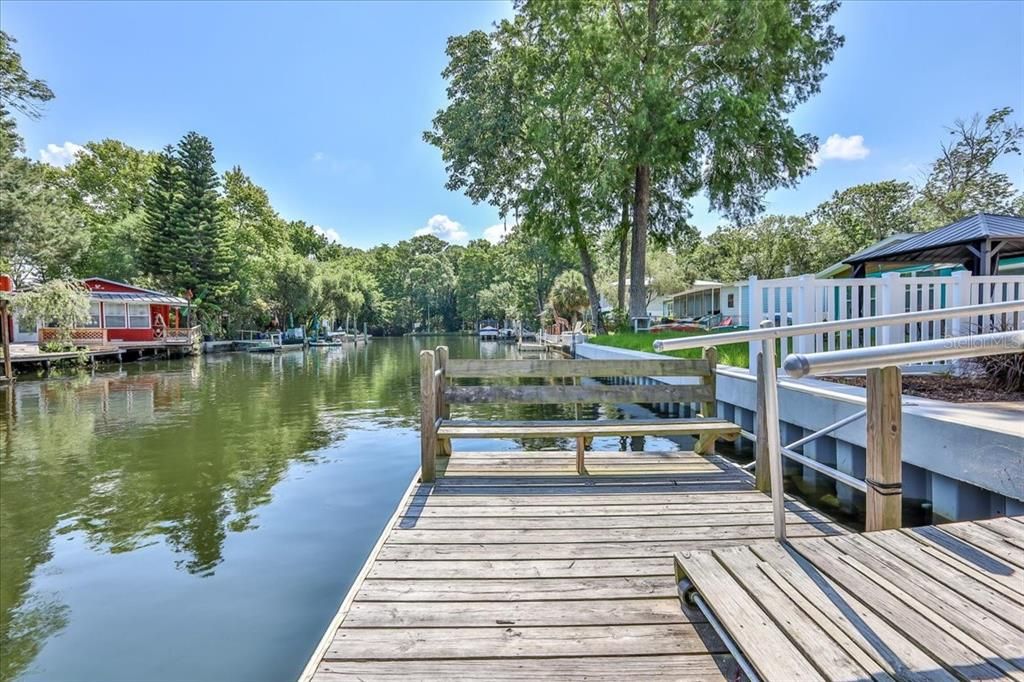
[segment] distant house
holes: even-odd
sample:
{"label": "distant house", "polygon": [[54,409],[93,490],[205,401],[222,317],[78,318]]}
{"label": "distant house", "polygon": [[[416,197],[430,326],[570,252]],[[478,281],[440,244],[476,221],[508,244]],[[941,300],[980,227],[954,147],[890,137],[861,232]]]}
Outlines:
{"label": "distant house", "polygon": [[[900,243],[916,235],[912,233],[897,233],[874,243],[846,257],[815,274],[816,279],[832,279],[853,277],[854,267],[845,261],[856,258],[887,246]],[[880,274],[886,270],[880,267],[871,274]],[[891,269],[898,270],[900,265],[892,264]]]}
{"label": "distant house", "polygon": [[[190,342],[199,330],[186,328],[186,314],[189,304],[187,299],[165,293],[99,277],[90,277],[81,281],[90,292],[90,318],[80,327],[73,331],[73,339],[79,343],[105,344],[121,346],[137,346],[160,345]],[[19,317],[16,313],[13,317],[13,341],[23,343],[44,342],[55,333],[44,321]]]}
{"label": "distant house", "polygon": [[723,323],[729,317],[728,324],[735,326],[743,326],[747,324],[749,307],[748,294],[749,287],[747,282],[724,283],[697,279],[690,288],[669,296],[671,314],[666,316],[676,319],[691,318],[695,319],[708,315],[721,315]]}

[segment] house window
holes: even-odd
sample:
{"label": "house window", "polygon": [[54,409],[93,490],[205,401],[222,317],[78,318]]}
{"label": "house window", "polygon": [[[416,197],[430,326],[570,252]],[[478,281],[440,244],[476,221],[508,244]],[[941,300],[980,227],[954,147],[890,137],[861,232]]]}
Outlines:
{"label": "house window", "polygon": [[89,308],[89,316],[84,325],[86,327],[92,327],[96,328],[100,327],[101,323],[100,303],[97,301],[90,301]]}
{"label": "house window", "polygon": [[734,296],[736,296],[732,293],[728,293],[730,294],[727,294],[727,303],[726,307],[731,308],[735,307],[735,300]]}
{"label": "house window", "polygon": [[31,334],[36,332],[37,328],[37,324],[35,318],[31,318],[19,315],[17,318],[17,329],[20,334]]}
{"label": "house window", "polygon": [[105,303],[103,307],[104,315],[104,327],[109,328],[126,328],[126,309],[124,304],[114,303]]}
{"label": "house window", "polygon": [[129,327],[134,328],[146,328],[150,327],[150,309],[149,304],[142,304],[132,303],[128,305]]}

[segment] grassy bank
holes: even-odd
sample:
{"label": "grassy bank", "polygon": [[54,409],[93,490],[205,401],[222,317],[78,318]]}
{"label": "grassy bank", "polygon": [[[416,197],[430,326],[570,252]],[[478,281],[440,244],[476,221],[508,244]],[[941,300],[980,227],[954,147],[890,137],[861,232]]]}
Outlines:
{"label": "grassy bank", "polygon": [[[692,332],[671,331],[654,334],[628,332],[607,334],[590,338],[588,342],[596,344],[640,351],[653,352],[653,342],[658,339],[677,338],[704,335],[700,332]],[[718,347],[718,359],[720,363],[740,367],[749,367],[748,343],[734,343],[724,345]],[[686,358],[701,358],[701,348],[683,350],[666,352],[665,355]]]}

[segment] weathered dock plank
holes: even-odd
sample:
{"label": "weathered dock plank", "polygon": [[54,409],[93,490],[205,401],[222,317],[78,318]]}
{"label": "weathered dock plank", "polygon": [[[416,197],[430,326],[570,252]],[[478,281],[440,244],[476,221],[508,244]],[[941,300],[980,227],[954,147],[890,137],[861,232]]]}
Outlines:
{"label": "weathered dock plank", "polygon": [[341,628],[326,654],[333,659],[367,660],[382,659],[450,659],[587,656],[596,645],[608,656],[638,656],[709,653],[708,640],[713,653],[725,653],[726,649],[706,622],[647,625],[540,627],[446,628]]}
{"label": "weathered dock plank", "polygon": [[[691,453],[587,452],[589,475],[575,475],[573,451],[458,453],[438,461],[439,478],[433,485],[414,485],[408,492],[307,667],[303,679],[597,679],[718,679],[735,676],[735,668],[722,643],[699,612],[681,607],[672,571],[672,556],[676,551],[743,544],[773,537],[770,501],[754,489],[752,476],[718,459],[699,457]],[[848,532],[822,515],[791,499],[788,506],[792,537],[817,537]]]}
{"label": "weathered dock plank", "polygon": [[707,654],[634,656],[525,657],[478,660],[439,659],[403,661],[381,659],[366,661],[324,659],[314,671],[314,679],[329,682],[344,680],[414,680],[421,681],[458,679],[462,682],[492,682],[499,680],[569,679],[596,682],[621,682],[626,679],[659,682],[686,680],[724,680],[721,658]]}
{"label": "weathered dock plank", "polygon": [[[827,679],[1024,679],[1024,611],[1018,593],[1011,585],[1023,586],[1020,568],[1024,563],[1024,548],[1015,547],[1019,519],[997,519],[920,528],[791,540],[788,547],[765,543],[742,547],[685,552],[677,555],[677,577],[687,579],[725,628],[753,669],[766,679],[789,678],[765,643],[781,648],[780,637],[799,651],[806,665]],[[753,622],[737,620],[738,603]]]}

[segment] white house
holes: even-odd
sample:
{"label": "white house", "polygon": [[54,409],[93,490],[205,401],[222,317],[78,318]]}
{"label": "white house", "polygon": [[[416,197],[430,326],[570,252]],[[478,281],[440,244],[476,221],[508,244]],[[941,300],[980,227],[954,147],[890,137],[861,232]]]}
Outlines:
{"label": "white house", "polygon": [[[668,296],[671,314],[666,316],[677,319],[688,318],[697,318],[712,314],[721,314],[723,323],[732,326],[745,326],[749,317],[748,282],[724,283],[697,279],[689,289]],[[725,319],[731,317],[731,324]]]}

